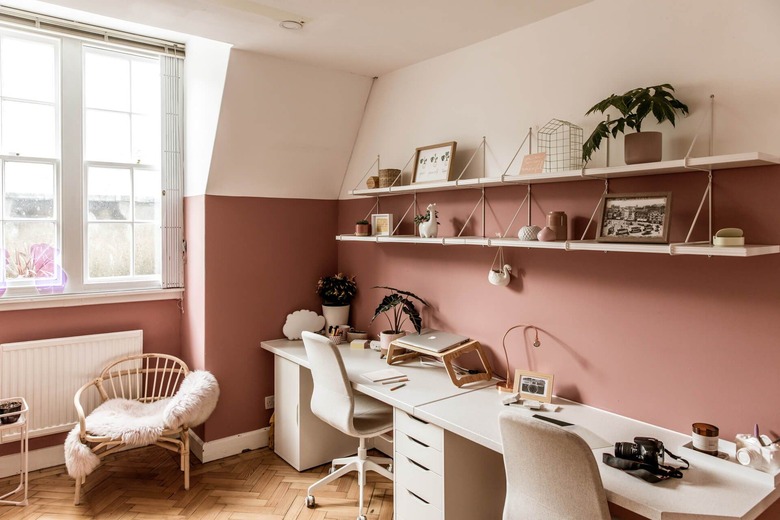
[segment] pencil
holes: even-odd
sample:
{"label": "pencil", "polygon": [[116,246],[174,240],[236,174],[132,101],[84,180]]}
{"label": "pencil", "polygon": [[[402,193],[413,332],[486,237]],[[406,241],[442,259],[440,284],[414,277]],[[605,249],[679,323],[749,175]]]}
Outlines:
{"label": "pencil", "polygon": [[387,381],[382,382],[383,385],[399,383],[408,381],[410,380],[406,377],[402,377],[404,378],[399,378]]}
{"label": "pencil", "polygon": [[405,383],[402,383],[390,388],[391,391],[394,391],[403,387],[406,386]]}

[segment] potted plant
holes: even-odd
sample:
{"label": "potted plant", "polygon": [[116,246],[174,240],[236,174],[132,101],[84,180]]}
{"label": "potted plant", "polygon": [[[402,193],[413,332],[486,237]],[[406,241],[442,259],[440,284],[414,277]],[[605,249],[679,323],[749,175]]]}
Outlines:
{"label": "potted plant", "polygon": [[416,300],[425,306],[430,306],[427,302],[413,293],[386,286],[375,286],[374,288],[386,289],[390,291],[382,300],[376,309],[371,321],[372,322],[383,313],[388,320],[390,328],[381,332],[380,336],[381,350],[383,354],[386,354],[389,344],[396,339],[407,334],[401,328],[407,320],[411,322],[416,332],[419,334],[422,327],[422,319],[413,302],[412,299]]}
{"label": "potted plant", "polygon": [[350,304],[357,291],[357,286],[354,276],[348,276],[342,273],[339,273],[335,275],[322,277],[318,280],[316,292],[322,299],[323,316],[326,318],[326,327],[342,325],[348,324]]}
{"label": "potted plant", "polygon": [[370,226],[368,221],[364,219],[356,221],[355,230],[355,236],[370,236]]}
{"label": "potted plant", "polygon": [[662,157],[661,132],[642,132],[641,128],[643,120],[651,113],[659,124],[667,120],[674,126],[677,112],[687,116],[689,111],[687,105],[676,99],[673,93],[674,89],[669,83],[648,87],[632,89],[621,95],[612,95],[593,106],[585,115],[597,112],[604,113],[610,108],[618,109],[622,117],[613,120],[608,119],[599,123],[583,146],[583,160],[586,164],[600,145],[603,138],[608,138],[610,133],[616,138],[618,132],[625,133],[626,127],[633,129],[636,133],[626,134],[624,146],[626,164],[634,164],[660,161]]}

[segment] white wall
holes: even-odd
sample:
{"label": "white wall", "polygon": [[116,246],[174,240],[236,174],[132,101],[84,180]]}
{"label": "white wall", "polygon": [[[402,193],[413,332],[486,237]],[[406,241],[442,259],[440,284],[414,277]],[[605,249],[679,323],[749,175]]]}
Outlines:
{"label": "white wall", "polygon": [[201,38],[192,37],[187,40],[187,57],[185,62],[184,79],[186,128],[185,135],[186,142],[185,151],[185,177],[184,196],[204,195],[206,189],[222,99],[231,45]]}
{"label": "white wall", "polygon": [[337,199],[341,185],[360,124],[371,82],[371,78],[340,72],[330,71],[254,53],[234,49],[231,53],[214,150],[206,192],[211,195]]}
{"label": "white wall", "polygon": [[[668,123],[658,127],[650,117],[642,128],[664,132],[664,159],[683,158],[707,106],[710,93],[716,94],[714,150],[715,154],[754,151],[780,153],[780,31],[776,30],[780,14],[780,2],[769,0],[651,0],[598,0],[478,44],[384,75],[375,83],[340,197],[344,198],[360,181],[379,153],[384,167],[402,168],[417,147],[456,139],[459,148],[454,165],[458,174],[484,134],[488,139],[487,176],[501,175],[530,126],[542,126],[552,118],[565,119],[583,127],[586,139],[600,117],[583,115],[592,105],[611,94],[637,87],[671,82],[679,98],[688,104],[692,114],[674,128]],[[612,147],[611,164],[622,164],[622,135]],[[604,146],[594,157],[591,166],[604,165]],[[706,135],[695,151],[706,156]],[[465,177],[479,176],[482,170],[470,168]],[[516,173],[520,165],[517,161],[510,173]]]}

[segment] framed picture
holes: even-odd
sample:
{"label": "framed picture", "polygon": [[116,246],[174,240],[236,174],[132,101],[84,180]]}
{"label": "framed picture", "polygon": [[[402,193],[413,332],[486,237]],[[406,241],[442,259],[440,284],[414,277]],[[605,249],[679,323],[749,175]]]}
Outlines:
{"label": "framed picture", "polygon": [[669,226],[671,199],[671,192],[660,192],[658,193],[623,194],[604,194],[602,201],[602,206],[596,238],[600,242],[628,242],[651,243],[668,243]]}
{"label": "framed picture", "polygon": [[552,398],[553,382],[553,375],[539,373],[517,369],[515,375],[514,392],[519,394],[521,399],[530,399],[546,403],[550,403]]}
{"label": "framed picture", "polygon": [[457,143],[453,141],[424,147],[416,149],[415,162],[412,180],[412,183],[421,183],[447,181],[451,179],[451,168],[456,149]]}
{"label": "framed picture", "polygon": [[374,236],[391,236],[393,229],[393,214],[374,214],[371,216],[372,234]]}

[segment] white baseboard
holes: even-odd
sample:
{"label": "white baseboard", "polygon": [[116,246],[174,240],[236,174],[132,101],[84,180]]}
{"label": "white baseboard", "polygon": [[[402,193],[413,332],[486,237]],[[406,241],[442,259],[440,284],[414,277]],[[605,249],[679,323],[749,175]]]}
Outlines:
{"label": "white baseboard", "polygon": [[190,429],[191,445],[191,453],[194,455],[203,463],[209,462],[241,453],[247,450],[252,450],[268,446],[269,440],[269,428],[265,427],[254,431],[242,433],[233,436],[205,442],[201,439]]}
{"label": "white baseboard", "polygon": [[[29,471],[33,471],[59,465],[64,464],[64,449],[62,444],[49,447],[30,451],[28,457]],[[19,453],[0,457],[0,478],[16,475],[20,472],[20,457]]]}
{"label": "white baseboard", "polygon": [[[241,453],[246,450],[251,450],[268,446],[269,438],[269,427],[204,443],[194,432],[190,431],[191,439],[191,453],[204,463]],[[62,444],[30,451],[28,456],[29,472],[64,464],[64,449]],[[16,475],[20,472],[20,457],[18,453],[0,457],[0,478]]]}

